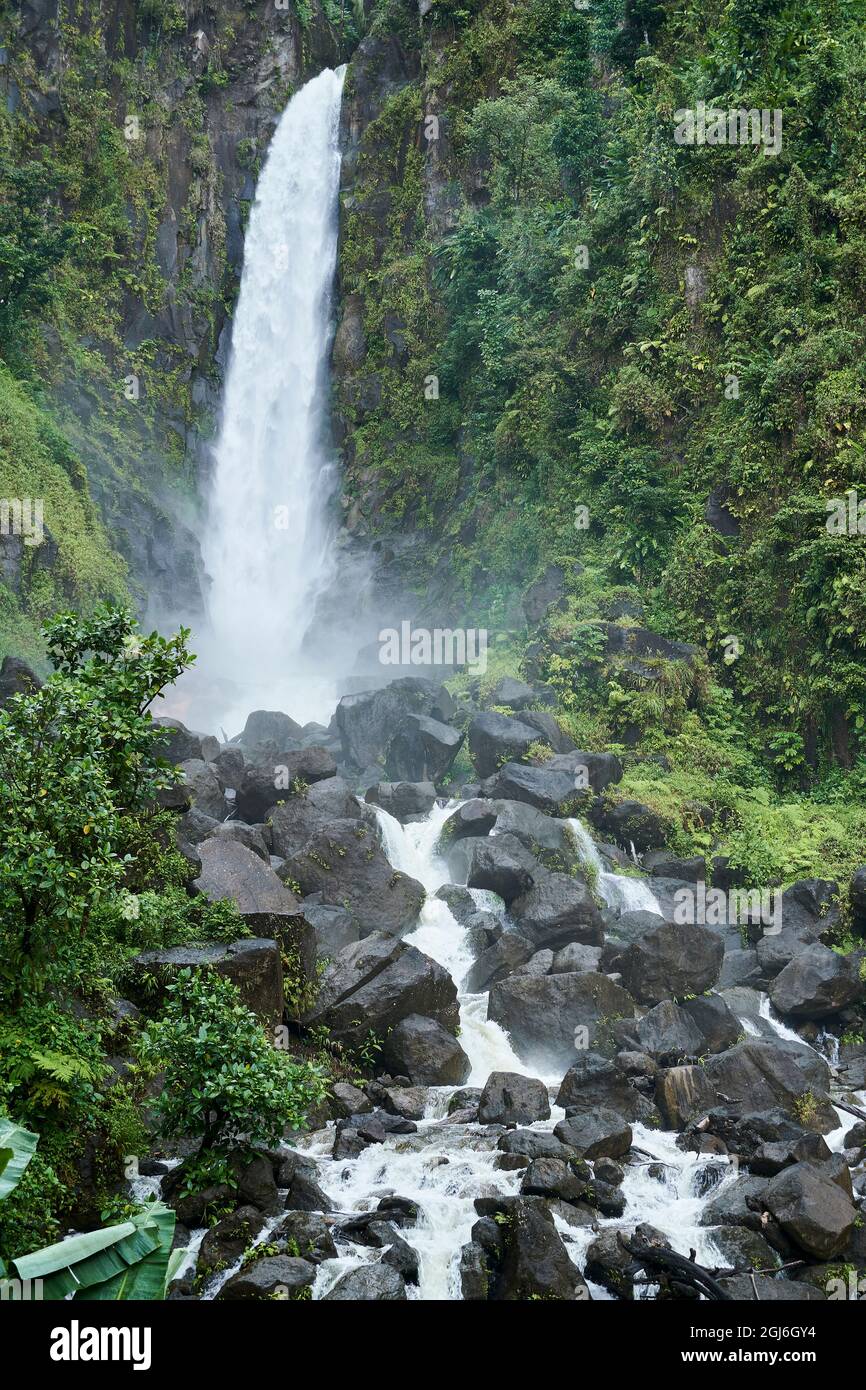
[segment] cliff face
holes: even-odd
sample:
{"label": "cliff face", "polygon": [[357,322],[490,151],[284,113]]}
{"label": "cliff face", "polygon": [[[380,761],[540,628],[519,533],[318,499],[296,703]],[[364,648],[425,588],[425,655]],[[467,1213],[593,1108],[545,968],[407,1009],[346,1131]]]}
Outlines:
{"label": "cliff face", "polygon": [[17,379],[29,378],[28,398],[0,407],[9,459],[0,478],[4,495],[31,494],[18,417],[25,408],[36,432],[60,432],[68,460],[87,519],[76,516],[77,538],[69,536],[65,478],[36,469],[42,491],[59,500],[44,518],[50,547],[25,551],[17,537],[1,537],[9,614],[3,637],[25,642],[50,607],[123,590],[121,561],[106,574],[98,557],[117,551],[128,567],[128,582],[140,605],[148,595],[154,612],[193,611],[201,600],[201,570],[192,523],[206,474],[243,254],[243,224],[271,133],[291,93],[316,71],[344,60],[356,40],[352,10],[316,4],[202,4],[195,0],[119,0],[60,6],[57,0],[32,0],[0,11],[0,85],[7,113],[1,125],[4,183],[19,200],[28,192],[13,184],[15,167],[32,169],[33,201],[56,208],[64,245],[45,248],[48,286],[17,312],[8,360]]}
{"label": "cliff face", "polygon": [[[863,752],[866,691],[862,662],[866,583],[863,507],[866,358],[863,349],[863,137],[850,103],[865,78],[863,52],[852,8],[840,3],[729,5],[707,13],[633,0],[574,6],[551,0],[383,1],[349,67],[343,118],[347,151],[340,272],[342,316],[334,351],[336,405],[345,464],[345,518],[351,533],[370,539],[419,587],[434,573],[477,622],[487,616],[510,643],[521,636],[513,597],[554,564],[563,578],[562,606],[532,659],[535,674],[580,690],[605,640],[604,622],[623,616],[706,648],[712,669],[779,775],[806,778],[829,761],[848,765]],[[637,670],[595,693],[615,733],[659,721],[668,730],[673,703]],[[688,141],[688,114],[695,119],[718,106],[712,139]]]}

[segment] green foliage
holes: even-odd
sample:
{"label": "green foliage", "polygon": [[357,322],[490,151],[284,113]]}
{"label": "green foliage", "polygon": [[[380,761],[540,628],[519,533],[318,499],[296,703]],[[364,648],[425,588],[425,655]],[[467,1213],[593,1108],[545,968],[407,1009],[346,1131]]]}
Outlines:
{"label": "green foliage", "polygon": [[325,1077],[313,1067],[296,1062],[284,1052],[274,1048],[263,1027],[241,1000],[236,986],[216,973],[183,971],[168,989],[168,1001],[163,1018],[149,1024],[140,1042],[141,1064],[151,1072],[165,1071],[165,1085],[156,1104],[166,1133],[201,1135],[201,1150],[242,1138],[265,1143],[277,1142],[286,1127],[302,1129],[308,1109],[326,1094]]}
{"label": "green foliage", "polygon": [[38,1136],[15,1124],[7,1118],[0,1115],[0,1199],[6,1198],[19,1183],[35,1151]]}
{"label": "green foliage", "polygon": [[159,754],[160,732],[147,708],[189,663],[185,630],[173,639],[139,636],[131,616],[125,610],[108,607],[84,623],[75,614],[63,614],[46,628],[46,643],[57,670],[38,691],[16,695],[0,714],[0,814],[4,829],[3,857],[0,863],[0,980],[6,993],[20,998],[25,987],[36,990],[73,976],[92,927],[93,913],[119,884],[131,857],[119,852],[121,815],[144,812],[158,789],[172,784],[177,774]]}

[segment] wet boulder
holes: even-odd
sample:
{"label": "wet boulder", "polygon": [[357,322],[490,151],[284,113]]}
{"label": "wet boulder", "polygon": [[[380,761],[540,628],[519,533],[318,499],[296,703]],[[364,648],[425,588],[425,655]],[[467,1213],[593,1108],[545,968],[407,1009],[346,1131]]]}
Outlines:
{"label": "wet boulder", "polygon": [[302,905],[303,914],[314,930],[316,945],[316,955],[319,962],[329,960],[345,946],[358,941],[360,936],[357,922],[349,911],[340,905],[321,903],[320,895],[315,894],[304,899]]}
{"label": "wet boulder", "polygon": [[202,737],[190,731],[181,721],[167,717],[156,717],[152,722],[162,730],[163,737],[156,746],[157,752],[171,763],[178,765],[190,760],[202,760]]}
{"label": "wet boulder", "polygon": [[750,1038],[726,1051],[706,1058],[703,1070],[721,1100],[727,1105],[736,1107],[747,1113],[778,1108],[798,1120],[807,1128],[825,1134],[838,1127],[838,1120],[828,1097],[815,1087],[800,1068],[789,1050],[778,1041],[761,1038]]}
{"label": "wet boulder", "polygon": [[771,1180],[766,1189],[765,1203],[787,1236],[808,1255],[819,1260],[829,1260],[841,1254],[849,1239],[858,1213],[848,1192],[828,1174],[829,1166],[803,1162],[784,1170]]}
{"label": "wet boulder", "polygon": [[441,901],[445,902],[456,921],[464,927],[467,923],[468,919],[475,915],[479,909],[474,897],[465,886],[453,883],[447,883],[438,889],[434,896]]}
{"label": "wet boulder", "polygon": [[282,1255],[254,1259],[226,1282],[216,1296],[221,1300],[268,1300],[281,1297],[287,1299],[299,1297],[314,1282],[316,1271],[315,1266],[308,1260]]}
{"label": "wet boulder", "polygon": [[634,800],[625,800],[610,806],[599,798],[590,809],[589,816],[595,828],[611,838],[618,844],[628,849],[632,846],[639,852],[661,848],[667,839],[668,827],[660,815],[644,804]]}
{"label": "wet boulder", "polygon": [[474,798],[461,804],[448,818],[443,824],[439,841],[440,852],[445,851],[455,841],[469,837],[480,838],[487,835],[497,823],[497,813],[490,801]]}
{"label": "wet boulder", "polygon": [[316,782],[334,777],[337,769],[333,756],[327,749],[313,746],[295,751],[287,751],[245,766],[243,777],[236,796],[236,810],[240,818],[250,823],[263,821],[278,801],[295,790]]}
{"label": "wet boulder", "polygon": [[415,948],[386,933],[373,933],[357,943],[348,946],[336,955],[324,972],[316,1004],[303,1021],[308,1025],[325,1025],[335,1039],[351,1047],[360,1046],[371,1031],[384,1040],[390,1030],[413,1014],[438,1021],[449,1033],[456,1034],[459,1018],[456,986],[445,968]]}
{"label": "wet boulder", "polygon": [[733,1014],[726,1001],[717,994],[704,994],[682,1000],[680,1007],[693,1021],[703,1036],[705,1045],[699,1051],[720,1052],[734,1045],[743,1032],[743,1027],[739,1019]]}
{"label": "wet boulder", "polygon": [[517,1198],[508,1211],[508,1219],[504,1227],[503,1252],[497,1269],[491,1297],[497,1301],[524,1301],[534,1299],[565,1301],[589,1301],[589,1292],[577,1267],[571,1260],[551,1214],[540,1199],[529,1197]]}
{"label": "wet boulder", "polygon": [[468,1078],[471,1068],[469,1059],[453,1035],[434,1019],[412,1014],[403,1019],[386,1038],[382,1061],[394,1075],[407,1076],[414,1086],[459,1086]]}
{"label": "wet boulder", "polygon": [[574,942],[555,950],[549,973],[570,973],[599,972],[602,952],[600,947],[584,945]]}
{"label": "wet boulder", "polygon": [[493,984],[513,974],[531,959],[535,951],[534,943],[518,932],[504,932],[481,953],[462,982],[465,993],[474,994],[489,990]]}
{"label": "wet boulder", "polygon": [[[231,820],[222,822],[214,822],[213,827],[208,836],[201,838],[209,838],[235,841],[246,847],[264,863],[270,867],[270,853],[260,828],[237,821]],[[187,822],[195,810],[183,818]]]}
{"label": "wet boulder", "polygon": [[532,886],[538,867],[530,852],[512,835],[498,835],[493,837],[458,841],[455,849],[468,848],[469,856],[466,878],[467,887],[485,889],[496,892],[507,905]]}
{"label": "wet boulder", "polygon": [[468,733],[468,746],[479,777],[486,778],[494,775],[503,764],[524,757],[532,746],[540,743],[550,746],[547,738],[537,729],[516,718],[492,712],[484,712],[475,716],[470,723]]}
{"label": "wet boulder", "polygon": [[590,1160],[606,1157],[615,1159],[625,1157],[631,1148],[633,1138],[632,1127],[616,1111],[600,1108],[574,1115],[558,1122],[554,1129],[554,1136],[574,1150],[579,1157]]}
{"label": "wet boulder", "polygon": [[334,821],[311,837],[302,851],[287,858],[280,871],[282,876],[297,883],[303,896],[318,894],[322,903],[341,906],[351,913],[362,936],[372,932],[389,932],[399,936],[415,926],[426,895],[423,886],[416,880],[394,869],[388,860],[373,829],[362,822],[352,819]]}
{"label": "wet boulder", "polygon": [[684,1060],[698,1057],[705,1049],[705,1039],[694,1020],[686,1011],[671,1000],[664,1000],[646,1013],[635,1025],[625,1025],[632,1036],[629,1040],[632,1050],[646,1053],[665,1066],[674,1066]]}
{"label": "wet boulder", "polygon": [[679,924],[663,922],[642,935],[624,951],[618,963],[624,986],[639,1001],[653,1005],[669,999],[681,999],[688,995],[699,995],[714,985],[720,974],[724,952],[723,940],[709,928],[695,924]]}
{"label": "wet boulder", "polygon": [[478,1107],[478,1119],[480,1124],[525,1125],[550,1118],[550,1106],[546,1086],[539,1080],[508,1072],[492,1072],[482,1091]]}
{"label": "wet boulder", "polygon": [[566,1116],[591,1114],[601,1109],[607,1109],[628,1120],[643,1119],[648,1111],[647,1103],[620,1069],[607,1059],[594,1052],[588,1052],[572,1064],[564,1076],[556,1098],[556,1104],[566,1109]]}
{"label": "wet boulder", "polygon": [[542,1156],[533,1159],[526,1170],[520,1186],[521,1194],[566,1202],[581,1202],[586,1194],[587,1178],[579,1176],[568,1163],[556,1158]]}
{"label": "wet boulder", "polygon": [[488,1001],[488,1017],[506,1029],[519,1056],[544,1069],[566,1067],[574,1060],[576,1050],[588,1047],[598,1050],[615,1050],[610,1025],[614,1019],[633,1016],[634,1003],[627,992],[604,975],[588,972],[579,974],[560,974],[541,977],[511,976],[493,985]]}
{"label": "wet boulder", "polygon": [[425,820],[436,802],[436,790],[432,781],[399,781],[395,782],[379,782],[367,788],[364,798],[368,804],[378,806],[393,816],[404,825]]}
{"label": "wet boulder", "polygon": [[421,714],[408,714],[399,723],[389,744],[385,764],[386,773],[392,781],[421,782],[439,782],[449,770],[464,741],[464,734],[442,722]]}
{"label": "wet boulder", "polygon": [[[413,714],[429,717],[447,725],[454,711],[453,701],[445,687],[435,682],[416,677],[406,677],[395,681],[381,689],[344,696],[336,707],[335,722],[342,744],[344,762],[360,770],[383,762],[398,725],[406,715]],[[407,780],[427,780],[412,777]]]}
{"label": "wet boulder", "polygon": [[342,1275],[324,1297],[324,1301],[405,1301],[408,1297],[404,1278],[390,1265],[381,1262],[355,1268]]}
{"label": "wet boulder", "polygon": [[341,777],[329,777],[311,784],[298,792],[283,791],[277,804],[273,804],[269,813],[269,821],[273,851],[276,855],[287,858],[302,851],[312,837],[326,828],[331,822],[339,820],[361,820],[363,812],[350,786]]}
{"label": "wet boulder", "polygon": [[192,804],[203,814],[220,821],[225,817],[227,810],[225,798],[219,781],[211,767],[201,759],[189,759],[179,765],[183,776],[182,786]]}
{"label": "wet boulder", "polygon": [[577,1156],[568,1145],[551,1133],[519,1128],[508,1131],[500,1136],[496,1147],[504,1154],[499,1166],[511,1169],[527,1166],[534,1158],[555,1158],[567,1164]]}
{"label": "wet boulder", "polygon": [[801,1019],[822,1019],[838,1012],[849,1005],[866,999],[866,983],[860,977],[858,956],[843,956],[816,942],[799,951],[776,977],[770,988],[770,998],[775,1008],[784,1016]]}
{"label": "wet boulder", "polygon": [[667,1128],[682,1131],[692,1120],[707,1113],[717,1101],[716,1091],[700,1065],[672,1066],[658,1076],[655,1089],[655,1101]]}
{"label": "wet boulder", "polygon": [[549,873],[542,877],[512,903],[511,913],[520,934],[533,942],[536,948],[550,947],[555,949],[573,942],[591,946],[600,946],[603,941],[603,922],[591,891],[583,879],[565,873]]}
{"label": "wet boulder", "polygon": [[565,753],[556,753],[541,766],[525,766],[516,761],[510,761],[501,766],[491,780],[489,791],[491,797],[527,803],[546,813],[560,816],[572,814],[576,799],[590,790],[598,795],[608,786],[622,779],[622,765],[613,754],[573,750]]}
{"label": "wet boulder", "polygon": [[255,1205],[244,1205],[220,1220],[206,1232],[200,1246],[195,1270],[200,1275],[209,1275],[235,1264],[265,1227],[265,1217]]}
{"label": "wet boulder", "polygon": [[242,749],[254,760],[257,754],[287,751],[298,748],[303,738],[303,727],[286,714],[278,711],[257,710],[252,712],[248,717],[243,731],[238,741]]}
{"label": "wet boulder", "polygon": [[327,1220],[320,1213],[297,1210],[289,1212],[269,1236],[268,1243],[277,1246],[281,1253],[290,1253],[295,1250],[301,1251],[302,1258],[317,1266],[327,1260],[337,1257],[338,1252]]}
{"label": "wet boulder", "polygon": [[510,834],[520,841],[539,863],[549,870],[572,873],[581,866],[581,858],[576,841],[568,822],[549,815],[526,803],[500,799],[480,803],[495,813],[495,831],[497,835]]}

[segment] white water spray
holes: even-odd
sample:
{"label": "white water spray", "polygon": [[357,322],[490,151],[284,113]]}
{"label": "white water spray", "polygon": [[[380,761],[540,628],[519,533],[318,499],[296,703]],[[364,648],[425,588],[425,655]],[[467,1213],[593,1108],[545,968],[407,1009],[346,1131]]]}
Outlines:
{"label": "white water spray", "polygon": [[333,579],[333,542],[326,516],[334,476],[327,440],[327,364],[332,334],[331,291],[336,261],[339,172],[338,124],[344,69],[324,71],[295,94],[277,126],[258,185],[246,235],[242,281],[233,328],[233,341],[203,554],[212,585],[209,597],[210,633],[197,643],[203,674],[221,684],[221,722],[233,732],[252,707],[283,708],[302,721],[320,715],[332,693],[314,680],[304,659],[304,642],[314,618],[316,602]]}
{"label": "white water spray", "polygon": [[567,823],[576,843],[581,859],[597,872],[598,891],[608,907],[620,914],[641,910],[662,916],[660,906],[648,883],[642,878],[616,874],[609,872],[590,834],[578,818],[569,818]]}

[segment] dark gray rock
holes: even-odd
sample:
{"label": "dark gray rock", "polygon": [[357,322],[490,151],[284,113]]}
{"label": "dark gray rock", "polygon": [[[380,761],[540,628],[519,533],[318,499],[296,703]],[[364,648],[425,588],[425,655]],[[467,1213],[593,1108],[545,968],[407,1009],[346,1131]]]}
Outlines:
{"label": "dark gray rock", "polygon": [[574,1149],[579,1157],[589,1160],[606,1157],[615,1159],[625,1157],[631,1148],[633,1137],[631,1126],[616,1111],[600,1108],[567,1118],[558,1122],[554,1129],[554,1135],[563,1143]]}
{"label": "dark gray rock", "polygon": [[313,835],[301,852],[286,859],[280,875],[298,884],[303,896],[318,894],[322,903],[341,906],[351,913],[362,936],[375,931],[400,935],[414,927],[426,895],[421,883],[392,868],[372,828],[357,820],[337,820]]}
{"label": "dark gray rock", "polygon": [[512,976],[495,984],[491,989],[487,1015],[508,1032],[515,1048],[521,1057],[544,1070],[550,1067],[568,1067],[575,1057],[575,1050],[587,1046],[597,1050],[615,1050],[610,1025],[617,1018],[633,1016],[634,1003],[627,992],[604,975],[588,972],[579,974],[558,974],[539,978]]}
{"label": "dark gray rock", "polygon": [[219,1291],[217,1298],[221,1300],[269,1300],[275,1297],[291,1298],[299,1296],[301,1291],[313,1283],[316,1272],[314,1264],[306,1260],[288,1256],[279,1255],[265,1257],[255,1260],[229,1279]]}
{"label": "dark gray rock", "polygon": [[286,859],[302,851],[312,837],[327,828],[334,820],[358,820],[362,819],[362,810],[350,786],[340,777],[329,777],[306,787],[304,791],[294,794],[287,790],[281,793],[278,804],[272,805],[269,816],[273,852]]}
{"label": "dark gray rock", "polygon": [[458,841],[455,850],[468,848],[469,858],[466,880],[468,886],[492,891],[498,894],[507,905],[531,887],[539,869],[532,856],[515,836],[507,835],[498,835],[484,839],[475,838]]}
{"label": "dark gray rock", "polygon": [[471,1069],[469,1059],[453,1035],[433,1019],[413,1014],[403,1019],[386,1038],[382,1061],[394,1074],[408,1077],[414,1086],[460,1086],[467,1078]]}
{"label": "dark gray rock", "polygon": [[782,1041],[750,1038],[726,1051],[707,1058],[703,1069],[708,1079],[723,1102],[749,1112],[780,1108],[810,1129],[826,1134],[838,1127],[838,1120],[828,1098],[812,1085]]}
{"label": "dark gray rock", "polygon": [[[152,722],[163,731],[163,737],[158,746],[158,753],[176,766],[190,760],[202,760],[202,738],[188,729],[181,721],[166,717],[156,717]],[[7,667],[4,661],[3,673]]]}
{"label": "dark gray rock", "polygon": [[866,983],[859,976],[859,957],[841,955],[816,942],[801,950],[777,975],[770,988],[770,998],[775,1008],[788,1018],[819,1019],[827,1017],[850,1005],[866,998]]}
{"label": "dark gray rock", "polygon": [[[342,740],[343,758],[349,765],[361,769],[384,763],[387,750],[403,717],[410,714],[422,715],[447,724],[454,711],[453,701],[444,686],[422,678],[406,677],[392,682],[383,689],[345,696],[339,702],[335,717],[336,726]],[[427,780],[413,777],[407,780]]]}
{"label": "dark gray rock", "polygon": [[646,1113],[646,1103],[624,1074],[610,1061],[596,1053],[590,1052],[580,1057],[566,1072],[556,1098],[556,1104],[564,1108],[569,1119],[572,1115],[594,1113],[601,1108],[610,1110],[628,1120],[642,1119]]}
{"label": "dark gray rock", "polygon": [[221,820],[225,815],[227,810],[225,798],[219,781],[211,767],[201,759],[189,759],[180,764],[180,769],[183,775],[182,786],[190,801],[202,814]]}
{"label": "dark gray rock", "polygon": [[550,947],[555,949],[573,942],[599,947],[603,940],[603,926],[601,916],[588,885],[581,878],[561,873],[551,873],[544,876],[512,903],[511,913],[519,933],[532,941],[537,948]]}
{"label": "dark gray rock", "polygon": [[524,757],[530,748],[539,743],[549,745],[547,738],[537,729],[513,717],[491,712],[484,712],[475,716],[469,725],[468,736],[469,750],[479,776],[485,778],[492,776],[505,763]]}
{"label": "dark gray rock", "polygon": [[383,1262],[355,1268],[342,1275],[324,1297],[324,1301],[405,1301],[407,1297],[405,1281],[396,1270]]}
{"label": "dark gray rock", "polygon": [[456,986],[446,970],[421,952],[385,933],[375,933],[337,953],[324,973],[316,1005],[305,1019],[306,1025],[322,1024],[330,1029],[331,1035],[348,1046],[359,1046],[371,1030],[384,1040],[389,1031],[411,1015],[418,1015],[438,1021],[449,1032],[456,1033],[459,1017]]}
{"label": "dark gray rock", "polygon": [[395,817],[402,825],[425,820],[436,801],[436,790],[432,781],[415,782],[399,781],[397,782],[379,782],[367,788],[365,795],[366,802],[380,807]]}
{"label": "dark gray rock", "polygon": [[303,737],[303,727],[283,712],[258,710],[249,715],[239,741],[241,748],[255,760],[255,755],[261,752],[274,753],[289,751],[298,747]]}
{"label": "dark gray rock", "polygon": [[849,1195],[828,1174],[829,1165],[818,1165],[804,1162],[785,1169],[770,1181],[765,1194],[766,1205],[789,1238],[808,1255],[820,1260],[828,1260],[842,1254],[853,1229],[857,1211]]}
{"label": "dark gray rock", "polygon": [[463,981],[463,987],[466,993],[473,994],[489,990],[493,984],[513,974],[530,960],[535,950],[534,943],[518,932],[504,932],[480,954]]}
{"label": "dark gray rock", "polygon": [[164,994],[165,987],[182,969],[214,969],[237,985],[243,1002],[267,1024],[274,1026],[282,1020],[284,1006],[282,965],[280,951],[276,941],[262,938],[244,938],[226,945],[185,946],[143,952],[128,963],[132,987],[136,994],[152,1008]]}
{"label": "dark gray rock", "polygon": [[655,1004],[667,999],[681,999],[687,995],[697,995],[712,987],[719,978],[724,952],[722,939],[708,928],[699,925],[663,923],[647,932],[625,950],[618,964],[623,983],[633,996],[642,1002]]}
{"label": "dark gray rock", "polygon": [[481,1124],[523,1125],[550,1118],[550,1107],[546,1086],[539,1080],[508,1072],[492,1072],[482,1091],[478,1107],[478,1119]]}
{"label": "dark gray rock", "polygon": [[464,735],[447,724],[424,715],[408,714],[399,723],[389,744],[385,764],[386,773],[393,782],[439,782],[449,770],[464,741]]}
{"label": "dark gray rock", "polygon": [[308,747],[295,751],[281,752],[270,759],[246,765],[241,785],[237,788],[236,809],[239,817],[250,824],[265,820],[276,803],[294,790],[335,776],[337,769],[333,756],[328,750],[318,747]]}
{"label": "dark gray rock", "polygon": [[195,1271],[200,1275],[210,1275],[231,1266],[240,1258],[261,1232],[265,1224],[265,1217],[255,1205],[244,1205],[220,1220],[206,1232],[199,1249]]}

